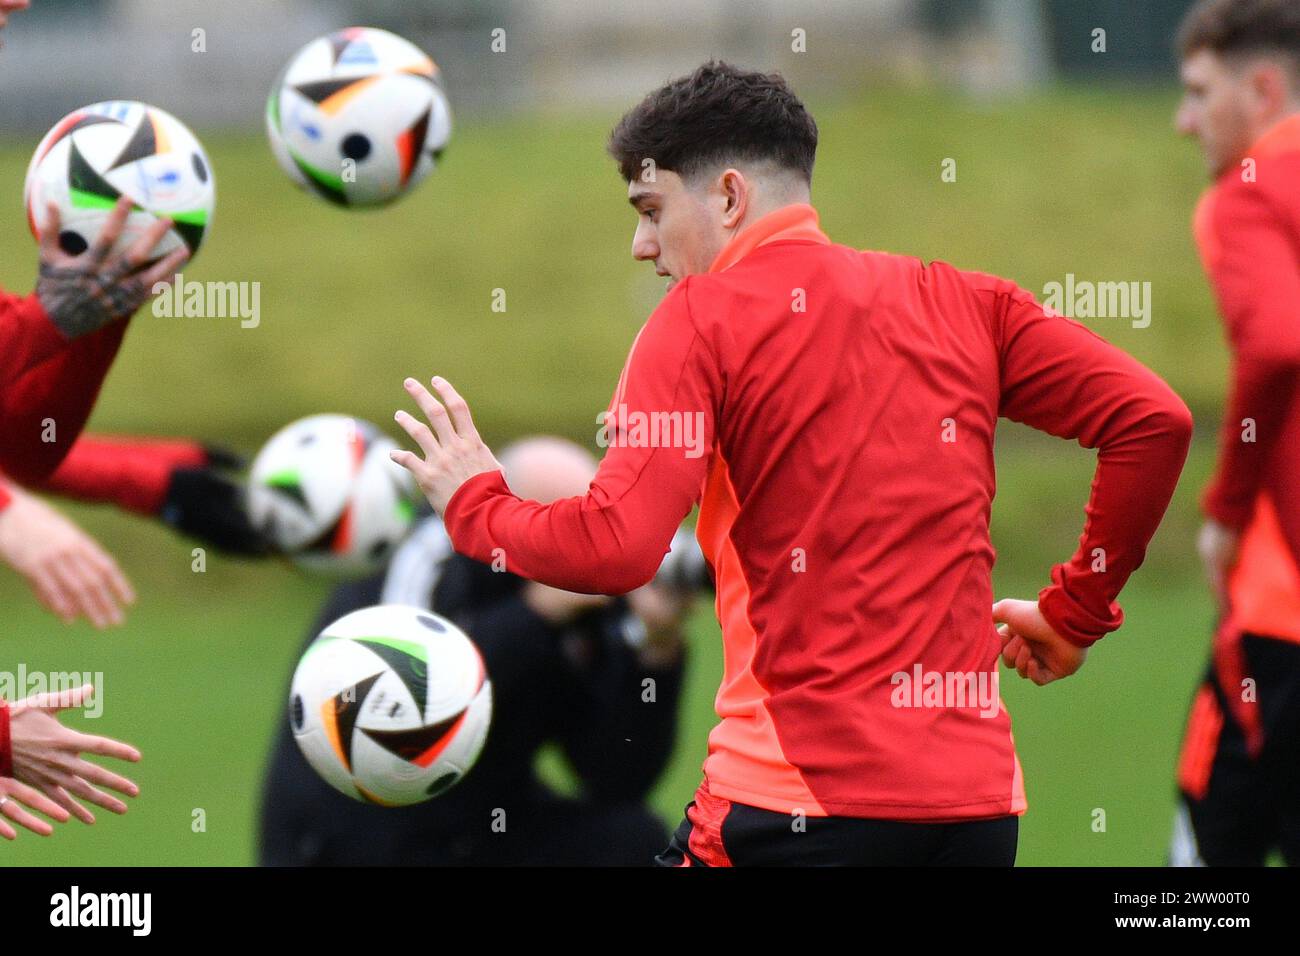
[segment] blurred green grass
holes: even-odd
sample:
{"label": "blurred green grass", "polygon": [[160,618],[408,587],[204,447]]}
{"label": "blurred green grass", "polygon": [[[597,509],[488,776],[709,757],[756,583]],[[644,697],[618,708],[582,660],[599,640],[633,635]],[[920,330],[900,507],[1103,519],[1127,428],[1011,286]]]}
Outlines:
{"label": "blurred green grass", "polygon": [[[490,443],[541,430],[567,435],[589,446],[633,335],[663,289],[649,267],[628,257],[633,218],[603,146],[610,115],[541,115],[462,125],[435,177],[405,201],[382,212],[340,212],[292,189],[257,136],[203,134],[218,177],[219,206],[211,238],[187,278],[261,282],[261,326],[242,330],[237,319],[138,318],[92,422],[97,430],[190,435],[252,451],[276,428],[297,416],[335,409],[389,424],[405,375],[444,374],[467,396]],[[1207,647],[1210,611],[1192,556],[1196,493],[1210,468],[1212,429],[1227,367],[1214,311],[1189,235],[1189,216],[1203,180],[1198,154],[1171,132],[1172,90],[1062,89],[1024,99],[983,104],[942,93],[884,89],[813,105],[823,136],[813,194],[828,233],[840,241],[1007,275],[1035,291],[1073,271],[1080,279],[1151,281],[1154,309],[1150,328],[1099,319],[1092,327],[1166,376],[1205,422],[1171,513],[1124,597],[1129,623],[1097,648],[1078,677],[1044,689],[1004,682],[1031,803],[1022,828],[1021,864],[1160,864],[1169,831],[1173,768],[1183,713]],[[104,672],[106,715],[82,727],[130,739],[146,753],[136,776],[144,791],[127,818],[64,827],[47,841],[29,835],[0,850],[0,860],[30,864],[245,864],[252,861],[260,775],[296,647],[326,588],[282,566],[209,559],[206,573],[192,573],[189,546],[157,527],[101,509],[68,508],[119,555],[142,596],[125,629],[101,635],[82,625],[65,628],[38,610],[14,575],[0,571],[0,667]],[[999,436],[999,494],[994,513],[998,595],[1032,596],[1078,539],[1093,461],[1090,452],[1008,425]],[[721,664],[717,625],[704,607],[693,620],[691,673],[678,754],[652,797],[672,826],[698,782]],[[0,287],[23,292],[32,285],[35,250],[22,225],[21,184],[32,140],[0,141],[0,222]],[[957,161],[957,182],[941,182],[941,162]],[[207,832],[191,832],[193,810],[205,811]],[[1107,832],[1091,829],[1095,808],[1106,810]],[[492,312],[494,289],[505,289],[507,310]]]}

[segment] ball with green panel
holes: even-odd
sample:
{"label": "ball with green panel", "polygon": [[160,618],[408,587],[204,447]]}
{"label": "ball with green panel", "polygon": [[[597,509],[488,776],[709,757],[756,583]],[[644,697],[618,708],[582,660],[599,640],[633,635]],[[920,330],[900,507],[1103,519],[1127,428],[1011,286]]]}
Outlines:
{"label": "ball with green panel", "polygon": [[210,161],[198,138],[180,121],[162,109],[134,101],[106,101],[76,110],[59,121],[40,142],[28,166],[24,196],[30,228],[39,241],[48,223],[48,205],[55,205],[59,214],[59,247],[69,255],[81,255],[95,242],[112,208],[124,195],[133,206],[112,254],[130,248],[159,218],[168,218],[174,223],[148,256],[151,262],[183,246],[193,256],[203,243],[211,224],[216,201],[215,179]]}

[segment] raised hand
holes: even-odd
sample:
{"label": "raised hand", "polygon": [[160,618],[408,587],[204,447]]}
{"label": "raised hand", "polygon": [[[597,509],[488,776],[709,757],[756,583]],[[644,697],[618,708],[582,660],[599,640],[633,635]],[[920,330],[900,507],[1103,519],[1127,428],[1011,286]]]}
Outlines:
{"label": "raised hand", "polygon": [[83,253],[72,257],[60,248],[61,219],[57,205],[48,204],[46,220],[40,234],[40,266],[36,293],[49,318],[67,339],[74,340],[132,315],[152,296],[155,285],[161,282],[170,283],[189,256],[187,249],[178,248],[146,268],[154,249],[173,223],[163,218],[152,224],[136,242],[123,253],[111,254],[132,208],[131,200],[123,196],[117,202],[93,245]]}
{"label": "raised hand", "polygon": [[397,411],[395,419],[426,455],[424,459],[409,451],[395,451],[390,454],[391,459],[412,473],[417,483],[437,513],[442,516],[449,500],[464,482],[478,474],[500,470],[501,466],[478,434],[466,402],[446,380],[435,376],[431,382],[442,401],[436,399],[414,379],[408,378],[404,383],[407,392],[417,403],[433,429],[404,411]]}

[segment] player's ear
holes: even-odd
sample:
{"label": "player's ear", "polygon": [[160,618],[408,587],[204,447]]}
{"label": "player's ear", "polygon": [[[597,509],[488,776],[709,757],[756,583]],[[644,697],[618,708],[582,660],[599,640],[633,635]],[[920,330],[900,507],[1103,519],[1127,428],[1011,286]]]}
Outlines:
{"label": "player's ear", "polygon": [[1258,107],[1265,116],[1279,115],[1285,111],[1290,95],[1288,79],[1282,66],[1270,61],[1265,61],[1257,66],[1252,72],[1250,78],[1250,87]]}
{"label": "player's ear", "polygon": [[750,187],[748,182],[739,170],[729,167],[721,175],[719,183],[723,204],[723,226],[729,229],[735,228],[738,223],[743,220],[748,206]]}

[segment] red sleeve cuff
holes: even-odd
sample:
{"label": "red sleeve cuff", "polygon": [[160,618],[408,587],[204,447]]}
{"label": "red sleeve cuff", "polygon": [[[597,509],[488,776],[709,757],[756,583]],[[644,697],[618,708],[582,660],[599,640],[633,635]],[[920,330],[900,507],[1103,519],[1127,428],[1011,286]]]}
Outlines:
{"label": "red sleeve cuff", "polygon": [[468,534],[475,506],[494,494],[512,494],[502,472],[498,470],[478,474],[465,481],[453,494],[448,502],[442,517],[445,528],[456,550],[463,554],[468,554],[457,543],[458,534],[463,543]]}
{"label": "red sleeve cuff", "polygon": [[1069,597],[1062,585],[1058,583],[1042,588],[1038,597],[1039,609],[1047,622],[1055,631],[1071,643],[1082,648],[1088,648],[1107,634],[1119,628],[1123,622],[1123,613],[1117,603],[1110,601],[1108,617],[1099,617]]}
{"label": "red sleeve cuff", "polygon": [[3,512],[12,502],[12,496],[2,482],[0,482],[0,512]]}
{"label": "red sleeve cuff", "polygon": [[8,703],[0,698],[0,777],[13,777],[11,736],[10,729],[10,713]]}

